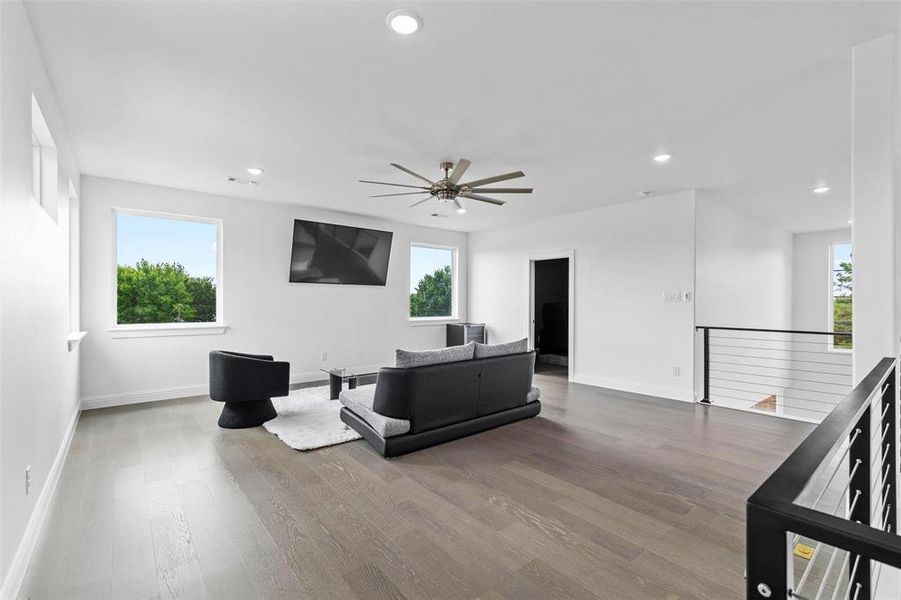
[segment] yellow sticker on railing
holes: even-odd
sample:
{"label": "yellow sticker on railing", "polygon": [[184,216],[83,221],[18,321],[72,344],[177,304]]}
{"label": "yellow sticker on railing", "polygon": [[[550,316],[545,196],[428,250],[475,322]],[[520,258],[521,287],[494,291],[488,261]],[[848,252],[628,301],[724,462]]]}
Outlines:
{"label": "yellow sticker on railing", "polygon": [[814,551],[813,547],[811,547],[801,543],[797,543],[793,551],[793,554],[799,557],[809,560],[811,559]]}

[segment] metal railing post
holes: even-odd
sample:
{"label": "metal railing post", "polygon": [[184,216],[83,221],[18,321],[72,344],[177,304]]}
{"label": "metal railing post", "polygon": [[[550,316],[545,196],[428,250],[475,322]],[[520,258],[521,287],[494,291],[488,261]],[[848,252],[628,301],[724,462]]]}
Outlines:
{"label": "metal railing post", "polygon": [[[870,408],[866,408],[855,427],[861,432],[854,438],[849,450],[848,461],[850,476],[850,483],[848,487],[848,497],[852,499],[857,491],[861,493],[847,519],[869,526],[871,515],[871,437],[871,418]],[[849,558],[850,564],[859,564],[853,575],[849,573],[849,589],[861,599],[870,599],[871,577],[870,561],[866,556],[851,554]],[[859,593],[855,590],[860,586]]]}
{"label": "metal railing post", "polygon": [[788,598],[788,562],[789,558],[788,547],[788,535],[777,519],[768,512],[756,506],[749,504],[747,508],[746,537],[746,596],[748,600],[781,599]]}
{"label": "metal railing post", "polygon": [[887,380],[881,399],[880,409],[883,415],[881,427],[885,434],[885,441],[879,451],[885,451],[886,463],[882,468],[886,470],[886,474],[882,487],[882,493],[888,496],[890,504],[886,507],[882,507],[884,516],[883,529],[892,532],[897,532],[897,502],[890,501],[897,496],[897,469],[896,458],[897,448],[896,443],[897,437],[896,395],[895,370],[893,369]]}
{"label": "metal railing post", "polygon": [[705,327],[702,328],[703,334],[703,397],[700,402],[707,404],[711,404],[710,395],[710,376],[709,371],[710,359],[709,336],[709,328]]}

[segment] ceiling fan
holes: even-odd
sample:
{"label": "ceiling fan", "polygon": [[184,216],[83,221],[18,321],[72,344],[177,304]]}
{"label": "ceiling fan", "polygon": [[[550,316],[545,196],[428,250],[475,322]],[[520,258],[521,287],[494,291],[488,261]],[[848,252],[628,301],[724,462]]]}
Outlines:
{"label": "ceiling fan", "polygon": [[429,185],[411,185],[365,180],[358,181],[366,183],[416,189],[419,191],[376,195],[369,197],[374,198],[426,194],[431,195],[409,206],[412,208],[433,198],[443,203],[453,203],[459,213],[465,213],[466,209],[460,199],[463,198],[499,206],[504,205],[505,201],[481,195],[485,193],[497,194],[514,193],[532,193],[533,188],[502,188],[480,187],[493,183],[523,177],[525,173],[518,171],[461,183],[462,176],[471,164],[469,160],[460,159],[455,166],[452,162],[440,162],[440,169],[444,172],[444,176],[435,182],[399,164],[391,163],[392,166],[420,180]]}

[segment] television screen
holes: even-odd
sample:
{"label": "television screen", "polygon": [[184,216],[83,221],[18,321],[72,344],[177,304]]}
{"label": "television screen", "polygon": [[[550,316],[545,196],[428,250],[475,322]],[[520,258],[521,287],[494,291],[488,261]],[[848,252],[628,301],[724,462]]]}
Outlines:
{"label": "television screen", "polygon": [[385,285],[393,236],[392,232],[301,220],[295,220],[289,282],[370,285]]}

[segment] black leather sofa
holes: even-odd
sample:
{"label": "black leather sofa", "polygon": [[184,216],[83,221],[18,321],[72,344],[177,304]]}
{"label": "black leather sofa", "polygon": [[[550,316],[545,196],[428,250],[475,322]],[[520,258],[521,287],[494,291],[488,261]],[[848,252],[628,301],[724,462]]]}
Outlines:
{"label": "black leather sofa", "polygon": [[541,407],[539,400],[528,401],[534,367],[534,352],[529,352],[409,368],[382,368],[378,375],[372,409],[381,415],[411,421],[408,433],[385,438],[373,429],[362,417],[345,406],[340,413],[342,421],[360,433],[381,456],[392,457],[459,438],[539,414]]}
{"label": "black leather sofa", "polygon": [[277,416],[276,411],[271,402],[272,397],[288,396],[289,390],[289,363],[274,361],[273,356],[248,354],[226,351],[211,351],[209,355],[210,396],[212,400],[225,403],[218,421],[219,426],[225,428],[237,428],[256,427]]}

